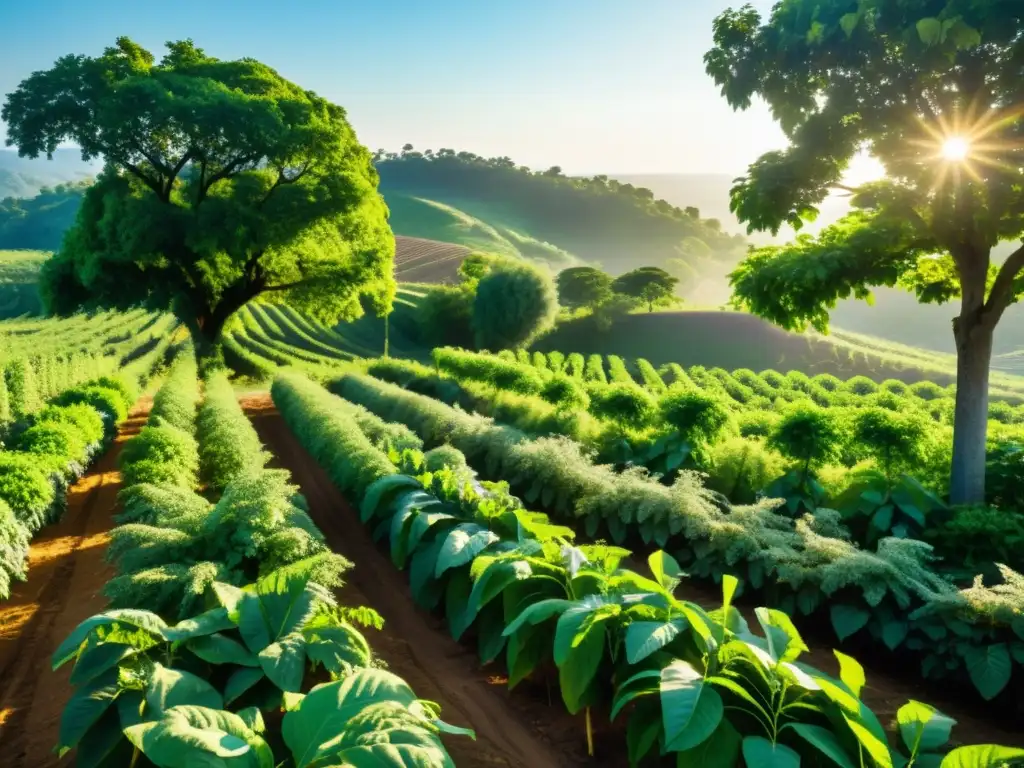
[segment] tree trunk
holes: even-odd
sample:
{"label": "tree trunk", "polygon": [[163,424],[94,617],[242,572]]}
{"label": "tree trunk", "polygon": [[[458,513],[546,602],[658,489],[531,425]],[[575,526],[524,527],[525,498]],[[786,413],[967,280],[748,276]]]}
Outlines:
{"label": "tree trunk", "polygon": [[950,490],[951,504],[966,504],[983,502],[985,497],[985,478],[989,375],[993,346],[994,327],[985,319],[980,320],[965,314],[954,322],[954,333],[956,340],[958,357],[953,447]]}

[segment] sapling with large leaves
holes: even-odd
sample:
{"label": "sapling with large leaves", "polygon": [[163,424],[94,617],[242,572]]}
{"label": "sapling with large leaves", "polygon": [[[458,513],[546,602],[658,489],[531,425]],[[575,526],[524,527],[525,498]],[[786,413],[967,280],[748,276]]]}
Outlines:
{"label": "sapling with large leaves", "polygon": [[777,424],[767,440],[767,446],[776,450],[793,462],[793,467],[764,491],[768,497],[786,499],[785,507],[794,518],[806,512],[813,512],[825,501],[825,491],[814,475],[814,470],[822,465],[838,458],[843,440],[842,428],[835,415],[817,407],[801,405],[795,407]]}

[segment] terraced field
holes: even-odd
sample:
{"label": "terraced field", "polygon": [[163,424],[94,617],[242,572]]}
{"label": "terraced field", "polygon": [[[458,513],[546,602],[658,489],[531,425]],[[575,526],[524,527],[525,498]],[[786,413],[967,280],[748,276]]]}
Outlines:
{"label": "terraced field", "polygon": [[464,259],[471,251],[468,247],[434,240],[396,235],[395,275],[400,282],[443,284],[452,284],[458,282],[458,269]]}

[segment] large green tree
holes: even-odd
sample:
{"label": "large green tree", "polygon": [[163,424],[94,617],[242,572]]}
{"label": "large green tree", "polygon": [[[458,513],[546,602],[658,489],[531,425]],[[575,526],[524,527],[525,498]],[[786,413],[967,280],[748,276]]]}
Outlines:
{"label": "large green tree", "polygon": [[649,312],[653,312],[654,305],[669,305],[680,301],[673,293],[680,279],[671,275],[663,269],[655,267],[640,267],[617,277],[612,284],[612,289],[615,293],[635,299],[647,305]]}
{"label": "large green tree", "polygon": [[61,251],[43,267],[42,292],[50,309],[62,313],[85,307],[121,308],[141,304],[175,312],[191,329],[203,354],[213,352],[223,323],[240,307],[257,296],[287,301],[328,323],[361,314],[363,295],[377,312],[386,312],[393,297],[394,242],[370,153],[358,141],[342,108],[284,79],[256,60],[220,61],[207,55],[190,41],[167,43],[168,52],[161,61],[126,37],[97,57],[65,55],[49,70],[34,73],[7,97],[1,114],[8,127],[8,141],[24,156],[50,155],[64,141],[78,145],[85,160],[103,158],[105,169],[87,193],[74,227],[68,232]]}
{"label": "large green tree", "polygon": [[[732,189],[732,209],[752,230],[778,231],[784,223],[798,228],[817,214],[819,204],[836,188],[851,194],[853,213],[815,238],[803,236],[787,246],[755,249],[732,275],[735,299],[740,305],[787,328],[828,330],[829,311],[842,298],[870,299],[872,286],[901,286],[915,293],[921,302],[961,301],[952,327],[959,359],[951,495],[954,504],[983,499],[989,370],[994,330],[1007,307],[1024,294],[1024,247],[1018,247],[999,265],[991,253],[1000,241],[1020,241],[1024,232],[1024,76],[1024,5],[1016,0],[787,0],[776,5],[766,20],[750,6],[724,12],[714,23],[715,47],[705,55],[706,67],[733,108],[747,109],[756,97],[764,99],[789,140],[788,148],[762,155]],[[883,163],[886,180],[849,189],[840,182],[856,152],[865,151]]]}
{"label": "large green tree", "polygon": [[588,266],[570,267],[559,272],[556,279],[559,303],[564,307],[575,310],[586,308],[593,310],[612,296],[612,277],[606,273],[594,267]]}

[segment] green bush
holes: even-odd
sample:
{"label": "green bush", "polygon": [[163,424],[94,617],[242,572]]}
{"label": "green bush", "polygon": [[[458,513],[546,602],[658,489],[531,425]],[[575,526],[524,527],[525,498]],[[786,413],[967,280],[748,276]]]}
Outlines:
{"label": "green bush", "polygon": [[591,390],[590,412],[599,417],[627,427],[639,428],[651,423],[657,411],[657,402],[653,396],[636,384],[622,383],[615,383],[602,387],[597,387]]}
{"label": "green bush", "polygon": [[863,396],[873,394],[878,390],[878,385],[870,379],[864,376],[854,376],[846,381],[843,386],[844,390],[853,394]]}
{"label": "green bush", "polygon": [[82,404],[89,406],[107,415],[112,426],[124,420],[127,416],[130,403],[126,402],[119,390],[93,384],[85,384],[65,391],[51,401],[53,405],[63,406]]}
{"label": "green bush", "polygon": [[781,475],[785,468],[782,457],[766,448],[762,441],[739,437],[723,440],[715,444],[708,453],[705,469],[708,475],[708,487],[721,493],[734,504],[753,504],[757,499],[758,493],[774,479]]}
{"label": "green bush", "polygon": [[579,353],[571,353],[566,359],[566,372],[575,379],[583,379],[586,363],[583,356]]}
{"label": "green bush", "polygon": [[158,418],[178,429],[192,434],[195,429],[196,409],[200,396],[198,382],[198,371],[194,355],[190,348],[176,356],[167,378],[153,399],[153,403],[150,413],[150,418]]}
{"label": "green bush", "polygon": [[659,413],[662,420],[679,432],[682,437],[694,447],[708,447],[718,438],[729,421],[730,413],[720,399],[704,393],[687,389],[678,385],[674,385],[666,394],[662,396],[658,404]]}
{"label": "green bush", "polygon": [[523,262],[503,261],[479,281],[473,304],[472,324],[476,348],[494,350],[525,347],[536,337],[552,325],[558,310],[556,291],[551,277],[538,269]]}
{"label": "green bush", "polygon": [[843,382],[832,374],[819,374],[811,378],[812,383],[821,388],[829,392],[836,392],[842,389]]}
{"label": "green bush", "polygon": [[7,363],[2,372],[5,378],[11,417],[16,420],[23,418],[39,408],[40,400],[34,368],[28,359],[16,358]]}
{"label": "green bush", "polygon": [[6,501],[0,498],[0,600],[8,599],[13,582],[26,580],[26,564],[29,547],[30,533],[21,521],[20,522]]}
{"label": "green bush", "polygon": [[159,417],[151,417],[140,433],[125,444],[119,459],[125,486],[140,483],[164,484],[193,489],[198,486],[199,459],[197,442],[192,435],[164,421]]}
{"label": "green bush", "polygon": [[859,409],[853,420],[853,438],[877,464],[890,481],[900,472],[910,471],[923,461],[928,425],[919,418],[912,415],[902,415],[880,408]]}
{"label": "green bush", "polygon": [[588,382],[595,382],[603,384],[608,384],[608,379],[605,372],[602,356],[598,354],[592,354],[587,357],[583,375],[584,380]]}
{"label": "green bush", "polygon": [[442,445],[425,452],[423,456],[425,471],[436,472],[446,468],[454,470],[464,470],[468,465],[464,454],[453,446],[449,445]]}
{"label": "green bush", "polygon": [[911,393],[924,400],[934,400],[946,397],[947,393],[944,388],[930,381],[922,381],[910,385],[909,389]]}
{"label": "green bush", "polygon": [[90,406],[80,403],[66,406],[48,405],[36,414],[35,419],[36,423],[51,423],[72,424],[80,430],[88,445],[100,443],[103,439],[105,431],[103,420],[98,411]]}
{"label": "green bush", "polygon": [[473,346],[474,340],[472,322],[475,285],[470,282],[454,286],[439,285],[431,287],[422,298],[418,300],[413,329],[421,343],[427,346],[452,346],[469,348]]}
{"label": "green bush", "polygon": [[40,468],[38,457],[12,452],[0,452],[0,500],[8,504],[30,533],[35,533],[45,523],[56,498],[56,492],[53,484],[45,471]]}
{"label": "green bush", "polygon": [[797,406],[783,417],[769,436],[767,445],[808,470],[812,470],[821,465],[835,461],[839,457],[844,438],[841,426],[835,416],[822,409],[811,406]]}
{"label": "green bush", "polygon": [[88,441],[83,433],[75,424],[54,422],[39,422],[25,430],[19,437],[16,444],[16,449],[28,453],[55,457],[62,464],[85,461]]}
{"label": "green bush", "polygon": [[767,438],[771,433],[781,418],[779,414],[773,411],[765,410],[744,410],[737,414],[736,419],[740,435],[744,437],[752,437]]}
{"label": "green bush", "polygon": [[573,410],[585,410],[589,407],[590,399],[584,386],[576,379],[556,374],[545,382],[540,392],[540,397],[547,402],[564,409]]}
{"label": "green bush", "polygon": [[199,448],[201,475],[208,485],[216,489],[223,489],[234,479],[256,473],[263,469],[270,458],[270,454],[265,451],[254,428],[240,406],[234,391],[225,374],[219,373],[207,377],[204,402],[200,408],[196,422],[196,432]]}

